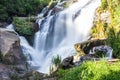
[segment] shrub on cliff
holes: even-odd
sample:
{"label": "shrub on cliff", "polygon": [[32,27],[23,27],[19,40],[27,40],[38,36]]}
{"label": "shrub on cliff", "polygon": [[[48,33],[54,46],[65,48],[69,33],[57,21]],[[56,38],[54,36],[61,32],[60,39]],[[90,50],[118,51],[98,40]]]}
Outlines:
{"label": "shrub on cliff", "polygon": [[13,23],[17,32],[21,35],[27,36],[32,35],[34,34],[34,30],[32,28],[32,22],[28,21],[25,19],[23,19],[15,17],[13,21]]}

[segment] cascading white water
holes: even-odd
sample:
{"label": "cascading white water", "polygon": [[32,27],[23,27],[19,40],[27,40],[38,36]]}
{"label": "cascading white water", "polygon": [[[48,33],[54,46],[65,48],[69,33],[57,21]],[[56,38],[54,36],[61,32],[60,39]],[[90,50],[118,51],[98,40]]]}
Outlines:
{"label": "cascading white water", "polygon": [[[89,32],[93,24],[94,14],[95,14],[95,10],[99,5],[100,7],[101,1],[99,0],[77,0],[79,1],[73,4],[68,8],[54,15],[50,15],[45,18],[40,19],[39,18],[38,23],[40,27],[40,30],[36,33],[35,38],[35,42],[34,46],[36,51],[39,52],[37,55],[40,58],[38,62],[40,62],[40,67],[38,71],[45,73],[48,73],[50,65],[51,65],[51,60],[53,56],[59,55],[63,59],[69,56],[74,54],[75,53],[74,46],[75,43],[84,41],[88,39],[89,37]],[[60,5],[60,2],[59,3]]]}
{"label": "cascading white water", "polygon": [[19,36],[19,35],[15,30],[13,24],[9,24],[11,25],[6,26],[6,30],[7,29],[16,33],[16,36],[17,34],[20,39],[20,43],[23,53],[27,59],[27,61],[31,66],[31,67],[35,69],[39,68],[38,64],[39,65],[42,64],[38,62],[40,59],[38,55],[37,57],[37,53],[39,53],[31,46],[29,44],[25,37],[21,36]]}
{"label": "cascading white water", "polygon": [[[32,59],[28,61],[31,65],[32,66],[36,66],[38,71],[43,73],[47,73],[49,72],[49,68],[51,64],[51,60],[53,56],[59,55],[63,59],[74,54],[75,53],[74,44],[80,42],[87,40],[89,37],[89,32],[93,24],[93,21],[95,10],[101,4],[101,0],[78,0],[78,2],[76,2],[66,9],[54,15],[51,15],[51,11],[47,16],[47,17],[37,20],[40,29],[39,30],[35,35],[35,39],[34,48],[30,46],[24,37],[20,37],[21,42],[21,46],[24,53],[26,56],[26,54],[31,56],[29,59],[31,58]],[[58,7],[60,5],[60,1],[58,5],[57,3]],[[42,18],[43,16],[45,14],[42,14]]]}

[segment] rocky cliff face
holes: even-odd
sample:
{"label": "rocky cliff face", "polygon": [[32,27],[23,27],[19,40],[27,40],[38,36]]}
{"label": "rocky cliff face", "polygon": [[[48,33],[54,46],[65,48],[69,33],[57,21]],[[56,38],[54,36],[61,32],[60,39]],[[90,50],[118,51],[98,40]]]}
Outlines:
{"label": "rocky cliff face", "polygon": [[0,80],[37,80],[44,76],[44,74],[36,72],[37,71],[34,71],[27,66],[29,66],[26,62],[26,60],[22,52],[20,45],[20,41],[19,36],[15,33],[17,32],[11,31],[9,30],[4,28],[0,28]]}
{"label": "rocky cliff face", "polygon": [[8,29],[0,28],[0,55],[1,55],[0,59],[1,57],[0,61],[1,59],[0,64],[0,80],[11,80],[11,77],[17,76],[15,77],[23,75],[27,70],[25,59],[24,55],[22,53],[20,46],[20,41],[18,36],[15,32],[7,30]]}

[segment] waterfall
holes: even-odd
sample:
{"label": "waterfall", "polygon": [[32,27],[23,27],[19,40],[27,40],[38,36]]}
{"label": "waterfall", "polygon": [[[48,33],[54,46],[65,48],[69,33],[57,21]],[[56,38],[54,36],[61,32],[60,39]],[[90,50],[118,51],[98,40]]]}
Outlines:
{"label": "waterfall", "polygon": [[[74,54],[75,53],[74,44],[79,42],[86,41],[89,37],[89,32],[93,24],[93,21],[96,8],[101,5],[101,0],[78,0],[78,1],[74,3],[69,7],[58,13],[53,15],[52,16],[50,11],[48,15],[46,16],[48,17],[43,17],[43,16],[45,12],[45,10],[38,16],[42,16],[43,18],[42,18],[38,20],[37,21],[39,25],[39,30],[35,35],[34,43],[34,47],[31,47],[28,43],[24,37],[20,37],[22,49],[24,53],[25,54],[29,54],[31,59],[29,62],[31,63],[31,66],[35,66],[37,67],[37,71],[44,73],[48,73],[49,72],[49,68],[51,64],[51,60],[53,57],[54,56],[59,55],[63,59]],[[60,1],[57,5],[58,6],[60,5]]]}
{"label": "waterfall", "polygon": [[[38,71],[45,73],[49,71],[49,69],[51,62],[52,57],[58,55],[62,57],[62,59],[63,59],[69,56],[74,54],[75,53],[74,46],[75,43],[84,41],[88,39],[89,37],[89,32],[93,24],[93,21],[95,10],[99,5],[100,7],[101,1],[99,0],[77,0],[79,1],[73,4],[68,8],[54,15],[50,15],[44,18],[38,20],[39,27],[40,27],[39,31],[35,34],[35,43],[34,45],[35,51],[40,52],[36,55],[39,56],[40,67]],[[59,1],[59,3],[58,6],[60,3]]]}

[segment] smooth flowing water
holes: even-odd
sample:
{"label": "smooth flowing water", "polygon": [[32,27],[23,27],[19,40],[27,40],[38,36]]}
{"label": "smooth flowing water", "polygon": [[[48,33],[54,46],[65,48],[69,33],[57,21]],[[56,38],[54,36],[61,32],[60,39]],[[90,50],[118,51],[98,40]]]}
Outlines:
{"label": "smooth flowing water", "polygon": [[[29,64],[30,62],[31,66],[36,66],[38,71],[43,73],[47,73],[49,72],[49,68],[52,63],[51,62],[51,58],[52,60],[53,56],[59,55],[63,59],[74,54],[75,53],[74,44],[80,42],[87,40],[89,37],[89,33],[91,28],[93,24],[93,21],[96,8],[101,5],[101,0],[78,0],[78,2],[73,3],[71,6],[58,13],[52,16],[50,11],[48,15],[46,16],[48,17],[44,17],[38,20],[37,21],[39,25],[39,31],[35,34],[34,47],[31,47],[28,43],[24,37],[20,37],[21,43],[22,48],[25,55],[30,55],[29,60]],[[57,5],[58,6],[60,5],[60,1]]]}

